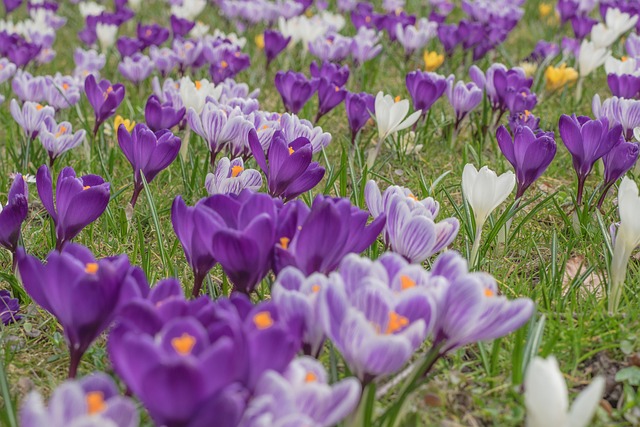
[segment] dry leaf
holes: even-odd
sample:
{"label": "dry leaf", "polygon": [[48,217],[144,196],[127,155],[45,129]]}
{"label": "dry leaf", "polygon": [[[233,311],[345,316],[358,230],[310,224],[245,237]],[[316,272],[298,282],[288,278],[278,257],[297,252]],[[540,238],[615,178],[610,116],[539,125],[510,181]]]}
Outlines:
{"label": "dry leaf", "polygon": [[[569,259],[566,264],[563,279],[563,295],[566,295],[575,279],[578,279],[586,273],[588,269],[583,255],[577,255]],[[581,295],[593,295],[599,298],[603,296],[603,291],[602,280],[595,270],[587,276],[579,287],[579,291]]]}

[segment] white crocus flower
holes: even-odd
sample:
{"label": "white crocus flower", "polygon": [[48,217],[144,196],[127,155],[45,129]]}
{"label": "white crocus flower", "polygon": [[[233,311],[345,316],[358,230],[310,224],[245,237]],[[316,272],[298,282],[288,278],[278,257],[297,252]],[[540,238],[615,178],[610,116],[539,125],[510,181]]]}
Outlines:
{"label": "white crocus flower", "polygon": [[202,22],[198,20],[192,29],[189,34],[190,38],[197,39],[199,40],[205,37],[209,33],[210,27]]}
{"label": "white crocus flower", "polygon": [[142,0],[128,0],[128,5],[131,9],[135,11],[139,11],[141,6]]}
{"label": "white crocus flower", "polygon": [[193,21],[204,9],[206,5],[206,0],[183,0],[182,5],[175,5],[171,7],[171,13],[176,16],[180,18],[187,19]]}
{"label": "white crocus flower", "polygon": [[633,58],[629,58],[624,61],[619,60],[610,55],[605,61],[604,65],[606,74],[625,75],[625,74],[629,75],[640,76],[640,70],[637,69],[637,61]]}
{"label": "white crocus flower", "polygon": [[615,29],[608,27],[602,23],[598,23],[592,27],[591,34],[590,34],[592,42],[595,47],[604,48],[608,48],[618,39],[620,35]]}
{"label": "white crocus flower", "polygon": [[186,109],[193,108],[199,115],[204,107],[208,96],[209,97],[217,101],[220,97],[222,92],[222,85],[217,86],[213,83],[205,79],[193,82],[189,77],[183,77],[180,81],[180,85],[179,94]]}
{"label": "white crocus flower", "polygon": [[583,78],[604,64],[609,55],[609,50],[605,47],[597,47],[593,41],[583,40],[580,49],[578,61],[580,77]]}
{"label": "white crocus flower", "polygon": [[618,194],[618,206],[620,218],[620,224],[615,237],[613,257],[611,263],[611,279],[609,293],[609,312],[612,313],[617,310],[621,297],[629,258],[633,250],[640,245],[640,199],[638,187],[635,182],[627,177],[624,177],[619,187]]}
{"label": "white crocus flower", "polygon": [[377,123],[379,140],[375,148],[371,150],[368,158],[367,165],[371,168],[386,138],[395,134],[399,131],[406,129],[416,123],[421,114],[421,111],[417,111],[406,117],[410,107],[409,100],[394,99],[391,95],[385,95],[381,90],[377,95],[375,101],[375,118]]}
{"label": "white crocus flower", "polygon": [[83,18],[90,16],[97,16],[101,14],[101,13],[105,11],[105,7],[94,2],[90,1],[91,2],[85,2],[79,3],[79,11]]}
{"label": "white crocus flower", "polygon": [[638,20],[638,15],[631,16],[630,14],[621,12],[618,8],[609,8],[606,13],[605,20],[606,26],[612,29],[618,33],[618,37],[622,35],[635,26]]}
{"label": "white crocus flower", "polygon": [[568,392],[566,384],[555,357],[549,356],[546,360],[536,356],[530,364],[527,370],[524,384],[525,388],[525,404],[527,412],[526,427],[586,427],[593,417],[604,392],[605,382],[604,377],[596,377],[589,386],[580,393],[569,409]]}
{"label": "white crocus flower", "polygon": [[462,187],[464,196],[473,211],[476,224],[476,232],[470,258],[471,265],[475,267],[482,232],[482,228],[492,211],[504,202],[514,189],[516,182],[514,173],[510,171],[506,172],[499,176],[493,171],[486,166],[482,167],[479,171],[471,164],[467,164],[463,170],[462,181]]}
{"label": "white crocus flower", "polygon": [[96,34],[101,47],[103,51],[104,51],[113,46],[115,43],[118,31],[118,26],[108,24],[98,23],[96,26]]}

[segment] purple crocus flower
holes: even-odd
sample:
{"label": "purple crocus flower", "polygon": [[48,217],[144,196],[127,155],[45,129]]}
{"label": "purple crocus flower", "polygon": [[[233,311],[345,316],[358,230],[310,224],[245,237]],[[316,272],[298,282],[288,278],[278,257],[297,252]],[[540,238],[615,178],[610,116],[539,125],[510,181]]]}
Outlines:
{"label": "purple crocus flower", "polygon": [[120,396],[116,386],[110,377],[102,373],[95,373],[76,381],[67,381],[58,386],[53,392],[47,408],[41,394],[34,390],[25,398],[20,411],[20,425],[24,427],[65,427],[77,425],[90,426],[106,425],[120,427],[139,427],[139,417],[135,403],[128,398]]}
{"label": "purple crocus flower", "polygon": [[438,37],[442,44],[446,54],[451,55],[456,47],[461,43],[461,39],[459,30],[457,25],[451,24],[450,25],[444,24],[440,24],[437,29]]}
{"label": "purple crocus flower", "polygon": [[330,82],[339,87],[343,87],[347,83],[350,73],[349,67],[346,65],[342,66],[329,62],[323,62],[320,67],[314,60],[310,65],[310,73],[312,78],[320,79],[324,78],[329,80]]}
{"label": "purple crocus flower", "polygon": [[337,274],[332,274],[325,287],[319,290],[320,317],[326,335],[340,352],[351,371],[365,384],[379,376],[392,374],[400,370],[425,340],[432,328],[436,317],[435,293],[432,287],[425,286],[428,281],[427,273],[419,267],[411,270],[398,254],[385,254],[383,258],[373,261],[351,255],[344,259]]}
{"label": "purple crocus flower", "polygon": [[468,273],[466,261],[455,251],[448,251],[439,256],[431,271],[431,279],[446,279],[446,284],[438,298],[437,313],[433,330],[434,346],[439,346],[441,355],[471,343],[496,339],[514,331],[526,323],[534,312],[534,303],[530,299],[522,298],[511,300],[499,295],[496,282],[490,275],[483,273]]}
{"label": "purple crocus flower", "polygon": [[604,170],[604,183],[602,189],[602,193],[597,205],[601,209],[603,203],[611,187],[635,165],[638,159],[639,153],[639,148],[637,143],[629,142],[623,140],[603,156]]}
{"label": "purple crocus flower", "polygon": [[138,38],[143,44],[143,48],[146,48],[150,46],[154,45],[158,46],[163,44],[169,37],[170,33],[168,29],[161,26],[155,23],[148,25],[143,25],[140,23],[138,23],[136,32]]}
{"label": "purple crocus flower", "polygon": [[93,133],[95,137],[101,124],[107,119],[113,115],[125,96],[125,87],[120,83],[113,85],[107,80],[102,80],[98,83],[93,75],[89,74],[85,80],[85,93],[95,113],[95,123]]}
{"label": "purple crocus flower", "polygon": [[220,55],[221,61],[210,62],[209,74],[215,84],[219,84],[230,78],[235,78],[236,75],[250,66],[250,56],[242,53],[238,50],[223,49]]}
{"label": "purple crocus flower", "polygon": [[519,126],[524,126],[530,128],[535,134],[539,129],[539,125],[540,119],[528,111],[524,111],[519,113],[511,114],[508,119],[509,123],[509,127],[513,133]]}
{"label": "purple crocus flower", "polygon": [[283,374],[279,374],[272,371],[265,373],[259,381],[252,399],[248,406],[240,427],[248,427],[261,425],[263,419],[268,419],[271,425],[300,425],[322,427],[330,427],[338,424],[356,409],[360,399],[361,385],[355,378],[346,378],[332,385],[328,384],[328,376],[322,364],[318,361],[309,357],[302,357],[293,360]]}
{"label": "purple crocus flower", "polygon": [[610,129],[608,120],[604,118],[593,120],[586,116],[574,116],[561,115],[559,122],[559,130],[562,140],[572,156],[574,168],[578,178],[578,189],[576,202],[580,205],[582,202],[582,195],[585,181],[596,161],[611,151],[619,143],[622,130],[621,125],[615,125]]}
{"label": "purple crocus flower", "polygon": [[0,84],[8,80],[13,77],[16,72],[17,68],[15,64],[14,64],[6,58],[0,58]]}
{"label": "purple crocus flower", "polygon": [[434,22],[429,21],[425,18],[421,18],[416,25],[412,25],[404,26],[399,23],[396,26],[395,33],[399,42],[403,47],[407,58],[411,56],[415,51],[424,48],[430,40],[437,35],[437,29],[438,25]]}
{"label": "purple crocus flower", "polygon": [[28,190],[26,182],[21,174],[16,174],[8,194],[8,198],[7,205],[3,207],[0,204],[0,244],[11,252],[13,256],[13,267],[15,271],[16,258],[15,254],[17,249],[21,231],[21,226],[28,214]]}
{"label": "purple crocus flower", "polygon": [[332,62],[340,62],[346,59],[349,55],[352,44],[352,39],[338,34],[331,34],[319,37],[308,43],[308,48],[310,53],[323,61]]}
{"label": "purple crocus flower", "polygon": [[22,5],[23,0],[3,0],[5,11],[7,15],[18,8]]}
{"label": "purple crocus flower", "polygon": [[516,173],[517,188],[516,199],[520,199],[528,187],[529,187],[541,176],[548,167],[555,156],[557,148],[553,132],[539,132],[534,134],[533,130],[528,127],[519,127],[515,129],[513,138],[504,126],[500,126],[495,134],[500,148],[503,154],[512,165]]}
{"label": "purple crocus flower", "polygon": [[418,71],[407,73],[406,80],[406,87],[413,101],[415,111],[421,110],[424,116],[431,107],[444,93],[447,88],[447,80],[445,77],[435,73]]}
{"label": "purple crocus flower", "polygon": [[401,255],[410,262],[419,264],[444,249],[452,243],[459,231],[459,221],[454,218],[448,218],[436,223],[435,220],[439,211],[439,204],[430,197],[419,201],[409,189],[397,186],[390,186],[382,194],[374,180],[369,180],[365,187],[365,200],[368,208],[374,218],[386,217],[386,222],[383,233],[385,243],[389,246],[390,250]]}
{"label": "purple crocus flower", "polygon": [[10,105],[10,111],[13,118],[20,126],[23,130],[27,139],[32,141],[37,137],[46,117],[53,117],[55,112],[53,108],[49,106],[43,106],[40,104],[32,102],[25,102],[21,109],[16,100],[12,98]]}
{"label": "purple crocus flower", "polygon": [[281,131],[275,132],[270,143],[266,157],[255,130],[251,130],[248,135],[249,145],[256,161],[266,176],[269,194],[274,197],[279,197],[285,200],[290,200],[311,189],[320,182],[326,170],[316,162],[312,162],[313,148],[308,138],[299,137],[288,144]]}
{"label": "purple crocus flower", "polygon": [[625,49],[628,55],[634,58],[640,58],[640,35],[633,33],[630,33],[625,42]]}
{"label": "purple crocus flower", "polygon": [[318,100],[318,111],[315,118],[316,124],[323,116],[331,111],[344,101],[348,90],[342,88],[325,78],[320,78],[317,90]]}
{"label": "purple crocus flower", "polygon": [[220,194],[240,194],[245,188],[257,192],[262,186],[262,177],[259,171],[252,169],[245,169],[244,161],[240,158],[230,160],[226,157],[222,157],[217,163],[215,173],[208,173],[205,180],[205,186],[209,195]]}
{"label": "purple crocus flower", "polygon": [[[211,240],[206,242],[209,248],[210,254],[219,262],[228,278],[233,283],[235,291],[249,294],[265,276],[270,269],[273,251],[277,221],[276,202],[268,195],[245,190],[237,197],[220,194],[214,195],[204,200],[200,203],[215,212],[214,220],[221,218],[220,230],[216,232]],[[212,227],[208,223],[196,218],[196,227]]]}
{"label": "purple crocus flower", "polygon": [[640,100],[619,98],[615,96],[607,99],[603,103],[597,93],[592,100],[592,109],[595,117],[599,119],[604,118],[608,119],[610,127],[616,124],[621,125],[623,134],[626,140],[630,140],[633,136],[633,132],[636,127],[640,126]]}
{"label": "purple crocus flower", "polygon": [[130,134],[124,125],[120,125],[117,131],[119,145],[133,169],[134,175],[134,190],[130,205],[134,207],[139,194],[143,187],[142,174],[147,182],[151,183],[158,173],[167,168],[179,154],[181,144],[181,140],[167,129],[160,130],[155,133],[144,124],[138,123]]}
{"label": "purple crocus flower", "polygon": [[291,40],[291,37],[285,37],[278,31],[266,29],[264,33],[264,48],[266,59],[267,69],[270,64],[287,46]]}
{"label": "purple crocus flower", "polygon": [[230,149],[230,151],[240,151],[237,155],[244,153],[248,134],[253,128],[252,124],[237,107],[228,112],[221,106],[210,102],[205,104],[201,113],[199,114],[191,107],[186,114],[187,122],[192,130],[204,139],[210,152],[210,162],[212,167],[214,166],[216,157],[219,152],[226,148]]}
{"label": "purple crocus flower", "polygon": [[280,70],[275,77],[275,86],[280,94],[286,111],[297,115],[301,109],[317,90],[319,80],[315,79],[308,80],[304,74],[291,71],[284,72]]}
{"label": "purple crocus flower", "polygon": [[347,92],[345,100],[345,105],[349,126],[351,130],[351,141],[353,145],[358,133],[375,114],[375,97],[367,92],[357,93]]}
{"label": "purple crocus flower", "polygon": [[43,124],[40,129],[39,137],[40,141],[47,152],[49,156],[50,165],[52,168],[56,159],[66,152],[81,145],[85,139],[86,135],[86,131],[82,129],[73,134],[72,125],[68,122],[62,122],[58,124],[53,117],[46,117]]}
{"label": "purple crocus flower", "polygon": [[347,254],[363,252],[375,241],[385,225],[385,215],[381,215],[368,225],[369,214],[352,205],[348,199],[317,195],[310,208],[301,201],[295,201],[286,205],[280,213],[280,222],[274,256],[274,272],[279,273],[285,266],[293,265],[307,275],[317,272],[328,273],[336,269],[341,261]]}
{"label": "purple crocus flower", "polygon": [[39,103],[46,99],[45,93],[46,83],[46,79],[41,76],[32,76],[30,73],[18,70],[15,75],[11,83],[13,93],[22,101],[27,101]]}
{"label": "purple crocus flower", "polygon": [[174,200],[171,210],[171,218],[174,231],[183,248],[187,261],[192,269],[194,277],[194,285],[192,289],[192,297],[198,297],[202,284],[206,276],[216,262],[209,249],[209,245],[216,231],[220,228],[224,221],[216,212],[212,212],[199,203],[193,207],[187,206],[179,195]]}
{"label": "purple crocus flower", "polygon": [[91,73],[95,76],[99,76],[99,71],[105,66],[106,58],[104,54],[100,54],[94,50],[90,50],[86,51],[78,48],[74,52],[74,61],[76,65],[74,72],[74,76],[84,79]]}
{"label": "purple crocus flower", "polygon": [[612,73],[607,75],[607,82],[613,96],[617,97],[630,99],[635,98],[640,90],[640,76],[625,74],[620,75]]}
{"label": "purple crocus flower", "polygon": [[138,84],[150,76],[154,68],[153,61],[148,56],[137,53],[130,57],[125,57],[118,66],[118,69],[122,76],[133,83]]}
{"label": "purple crocus flower", "polygon": [[160,73],[164,77],[171,73],[178,63],[178,57],[176,53],[171,49],[165,47],[163,48],[159,48],[156,46],[152,46],[149,50],[149,54],[154,64],[154,66]]}
{"label": "purple crocus flower", "polygon": [[378,43],[380,40],[380,35],[377,31],[363,27],[360,27],[357,34],[353,38],[351,49],[351,54],[357,67],[360,66],[366,62],[374,58],[380,54],[382,50],[382,45]]}
{"label": "purple crocus flower", "polygon": [[110,197],[110,185],[97,175],[88,175],[77,177],[75,171],[70,167],[65,167],[58,176],[56,187],[56,199],[54,204],[52,177],[49,168],[43,164],[38,170],[36,178],[36,184],[39,196],[45,208],[55,223],[56,229],[56,249],[61,250],[65,244],[75,237],[82,229],[100,217],[108,205]]}
{"label": "purple crocus flower", "polygon": [[182,73],[190,67],[197,68],[198,61],[202,59],[203,44],[197,40],[188,40],[174,39],[172,46],[174,52],[176,56],[176,60],[180,71]]}
{"label": "purple crocus flower", "polygon": [[11,323],[15,322],[21,319],[23,317],[19,313],[20,308],[19,301],[16,299],[11,297],[10,291],[2,289],[4,290],[0,290],[0,320],[3,325],[7,325]]}
{"label": "purple crocus flower", "polygon": [[[69,378],[75,377],[80,359],[96,338],[111,324],[122,305],[137,292],[133,281],[128,279],[130,265],[126,254],[97,260],[87,248],[76,244],[68,244],[61,252],[53,251],[49,254],[45,263],[19,249],[18,254],[18,267],[23,285],[31,298],[57,318],[64,330],[64,336],[69,348],[70,356]],[[87,209],[86,203],[78,209]]]}
{"label": "purple crocus flower", "polygon": [[151,95],[148,99],[145,108],[145,120],[148,127],[154,132],[164,129],[170,129],[180,123],[184,117],[185,113],[185,107],[183,107],[176,109],[171,102],[161,103],[159,99],[156,95]]}
{"label": "purple crocus flower", "polygon": [[45,97],[48,104],[58,110],[70,108],[78,103],[81,97],[81,90],[76,79],[71,76],[63,76],[57,73],[54,77],[47,76],[45,79]]}
{"label": "purple crocus flower", "polygon": [[116,46],[122,58],[130,57],[139,52],[143,49],[144,45],[141,41],[135,38],[123,36],[119,37],[116,43]]}
{"label": "purple crocus flower", "polygon": [[[301,119],[294,114],[285,113],[279,116],[279,129],[287,142],[291,142],[298,138],[303,137],[308,139],[311,143],[314,154],[319,152],[328,146],[332,139],[331,134],[323,131],[321,127],[317,126],[314,127],[309,120]],[[265,150],[266,152],[268,148],[268,143]]]}
{"label": "purple crocus flower", "polygon": [[174,39],[187,35],[195,25],[195,22],[179,17],[175,15],[171,15],[170,19],[170,23],[173,34]]}
{"label": "purple crocus flower", "polygon": [[454,86],[454,80],[451,78],[448,79],[448,87],[446,93],[449,100],[455,112],[456,116],[455,128],[458,129],[460,124],[467,114],[477,107],[482,101],[483,94],[482,89],[472,82],[466,84],[462,81],[458,81]]}
{"label": "purple crocus flower", "polygon": [[590,34],[593,27],[598,21],[589,17],[585,15],[577,15],[571,18],[571,25],[576,39],[582,40]]}

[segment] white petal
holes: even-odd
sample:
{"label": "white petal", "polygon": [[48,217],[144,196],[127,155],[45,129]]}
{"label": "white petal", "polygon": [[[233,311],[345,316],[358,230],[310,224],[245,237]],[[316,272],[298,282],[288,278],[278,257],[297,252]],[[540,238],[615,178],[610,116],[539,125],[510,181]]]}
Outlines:
{"label": "white petal", "polygon": [[601,399],[604,393],[605,381],[603,377],[596,377],[589,386],[580,393],[573,403],[569,415],[569,427],[586,427],[593,417]]}
{"label": "white petal", "polygon": [[527,411],[527,427],[565,427],[567,419],[568,401],[566,384],[559,369],[555,357],[551,356],[545,360],[536,356],[531,362],[527,370],[525,378],[525,404]]}

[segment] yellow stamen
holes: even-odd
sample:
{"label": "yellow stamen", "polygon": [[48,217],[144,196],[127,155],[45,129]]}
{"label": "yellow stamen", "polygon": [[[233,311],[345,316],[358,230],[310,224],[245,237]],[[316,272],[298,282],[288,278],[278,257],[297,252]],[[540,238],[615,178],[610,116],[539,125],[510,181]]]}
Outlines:
{"label": "yellow stamen", "polygon": [[260,34],[255,36],[255,43],[257,47],[261,50],[265,48],[264,34]]}
{"label": "yellow stamen", "polygon": [[366,16],[365,18],[365,22],[368,23],[372,22],[371,21],[371,17],[370,16]]}
{"label": "yellow stamen", "polygon": [[495,294],[493,290],[486,288],[484,290],[484,295],[487,297],[493,297]]}
{"label": "yellow stamen", "polygon": [[290,238],[286,237],[281,237],[280,240],[280,245],[283,249],[287,250],[288,249],[289,241],[290,243]]}
{"label": "yellow stamen", "polygon": [[66,133],[67,129],[65,126],[61,126],[58,131],[55,135],[57,137],[59,137],[65,133]]}
{"label": "yellow stamen", "polygon": [[87,411],[89,415],[97,414],[105,411],[107,406],[104,400],[104,394],[99,391],[93,391],[86,394]]}
{"label": "yellow stamen", "polygon": [[263,311],[256,314],[253,319],[255,325],[259,330],[267,329],[272,326],[274,322],[269,311]]}
{"label": "yellow stamen", "polygon": [[85,272],[88,274],[95,274],[97,273],[99,269],[99,265],[96,263],[87,263],[85,267]]}
{"label": "yellow stamen", "polygon": [[294,149],[292,147],[288,147],[289,153],[290,155],[294,153]]}
{"label": "yellow stamen", "polygon": [[406,197],[415,201],[418,201],[418,198],[413,194],[411,193]]}
{"label": "yellow stamen", "polygon": [[88,185],[84,186],[83,185],[83,190],[86,190],[92,187]]}
{"label": "yellow stamen", "polygon": [[201,89],[202,85],[201,80],[200,82],[199,80],[194,82],[196,89],[199,90]]}
{"label": "yellow stamen", "polygon": [[147,37],[151,35],[152,33],[153,32],[149,29],[147,29],[145,33],[145,34]]}
{"label": "yellow stamen", "polygon": [[434,71],[442,65],[444,61],[444,55],[438,53],[434,51],[428,52],[430,51],[425,51],[423,55],[423,59],[425,64],[425,69],[428,71]]}
{"label": "yellow stamen", "polygon": [[40,111],[41,110],[44,108],[41,104],[36,104],[36,110]]}
{"label": "yellow stamen", "polygon": [[62,86],[63,90],[68,90],[70,86],[68,85],[70,84],[65,83],[64,82]]}
{"label": "yellow stamen", "polygon": [[334,87],[335,92],[339,92],[340,88],[337,86]]}
{"label": "yellow stamen", "polygon": [[182,356],[190,354],[192,350],[196,343],[196,338],[192,336],[185,332],[179,337],[174,338],[171,340],[171,344],[175,351]]}
{"label": "yellow stamen", "polygon": [[316,382],[317,380],[317,376],[312,372],[307,372],[306,376],[305,377],[305,382],[307,383]]}
{"label": "yellow stamen", "polygon": [[312,291],[313,293],[317,293],[319,292],[321,288],[320,285],[316,284],[315,283],[312,287]]}
{"label": "yellow stamen", "polygon": [[389,312],[389,318],[387,328],[385,332],[388,335],[396,332],[400,330],[409,324],[409,319],[405,317],[400,315],[393,311]]}
{"label": "yellow stamen", "polygon": [[397,103],[401,101],[401,97],[400,96],[396,96],[394,99],[395,103]]}
{"label": "yellow stamen", "polygon": [[237,177],[244,169],[242,166],[236,165],[232,167],[232,172],[231,176],[233,177]]}
{"label": "yellow stamen", "polygon": [[416,286],[416,282],[408,276],[404,275],[403,274],[400,278],[401,285],[401,289],[404,290],[412,288]]}
{"label": "yellow stamen", "polygon": [[628,57],[626,56],[622,56],[621,59],[622,62],[626,62],[628,59]]}
{"label": "yellow stamen", "polygon": [[228,67],[228,63],[224,60],[222,60],[220,64],[222,68],[226,68]]}

